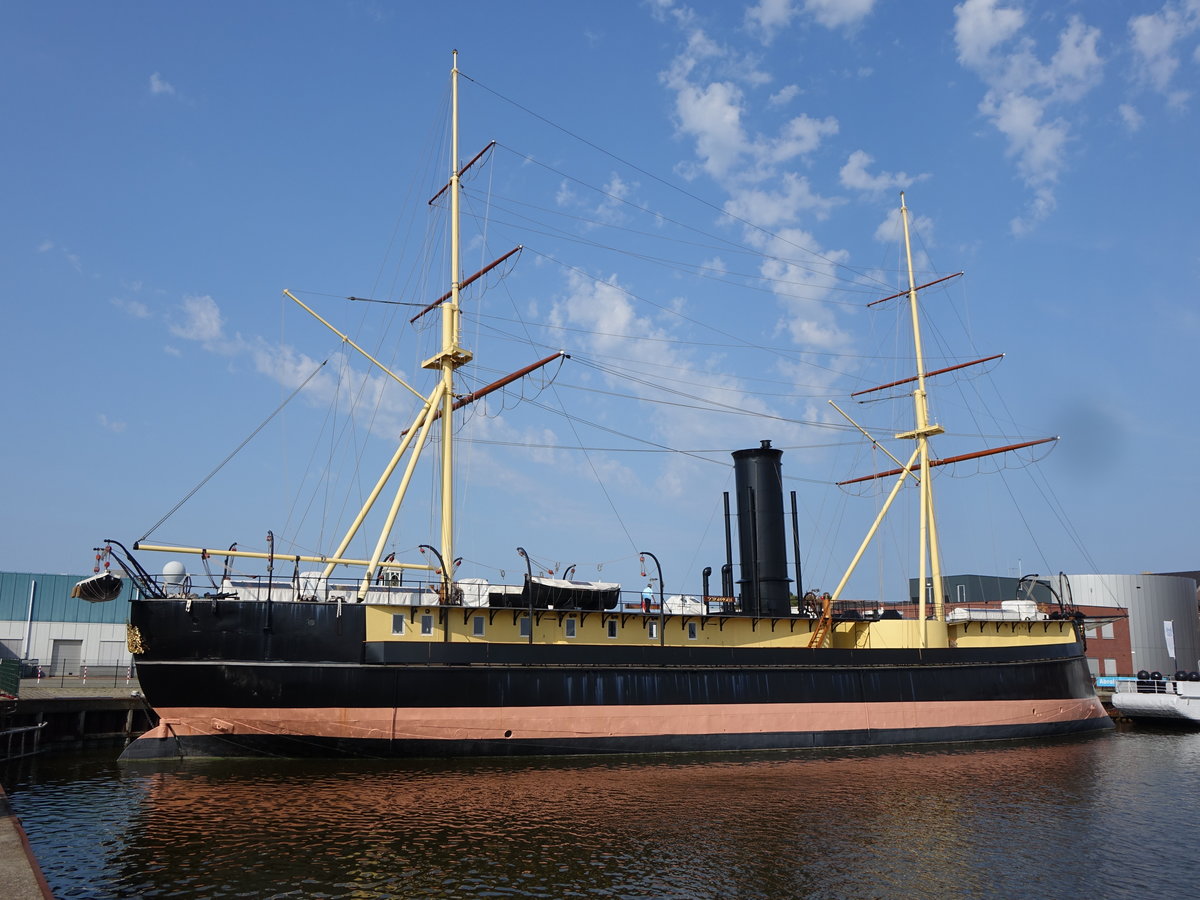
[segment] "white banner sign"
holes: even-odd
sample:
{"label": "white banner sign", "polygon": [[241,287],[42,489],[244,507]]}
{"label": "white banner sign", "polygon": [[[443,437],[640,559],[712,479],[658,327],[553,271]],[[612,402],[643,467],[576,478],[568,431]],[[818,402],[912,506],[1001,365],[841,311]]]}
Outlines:
{"label": "white banner sign", "polygon": [[1169,620],[1164,620],[1163,624],[1164,636],[1167,648],[1168,655],[1174,660],[1176,655],[1173,631],[1173,621]]}

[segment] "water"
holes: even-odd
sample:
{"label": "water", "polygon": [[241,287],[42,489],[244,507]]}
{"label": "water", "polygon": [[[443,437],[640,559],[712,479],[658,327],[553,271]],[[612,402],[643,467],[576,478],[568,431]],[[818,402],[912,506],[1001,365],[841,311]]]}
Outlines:
{"label": "water", "polygon": [[648,758],[445,762],[190,762],[166,765],[117,765],[114,751],[26,760],[0,773],[56,898],[788,898],[1192,897],[1200,880],[1200,848],[1194,800],[1200,793],[1200,734],[1127,730],[1089,738],[983,747]]}

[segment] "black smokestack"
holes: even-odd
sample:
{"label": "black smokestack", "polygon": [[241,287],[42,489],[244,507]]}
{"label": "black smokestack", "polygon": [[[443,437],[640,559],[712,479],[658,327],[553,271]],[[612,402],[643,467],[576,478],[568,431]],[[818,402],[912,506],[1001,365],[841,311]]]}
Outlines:
{"label": "black smokestack", "polygon": [[734,460],[741,572],[740,586],[743,612],[765,616],[787,616],[791,613],[781,468],[782,451],[771,448],[769,440],[764,440],[760,448],[735,451],[732,455]]}

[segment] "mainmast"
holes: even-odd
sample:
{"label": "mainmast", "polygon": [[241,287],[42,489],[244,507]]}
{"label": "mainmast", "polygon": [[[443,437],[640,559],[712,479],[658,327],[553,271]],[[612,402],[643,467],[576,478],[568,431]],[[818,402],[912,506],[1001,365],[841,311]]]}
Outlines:
{"label": "mainmast", "polygon": [[454,371],[473,357],[459,345],[461,268],[460,263],[460,191],[457,50],[454,50],[451,77],[452,109],[450,177],[449,181],[451,230],[450,276],[451,291],[448,300],[442,304],[442,347],[439,353],[422,364],[425,368],[441,370],[441,533],[440,537],[442,565],[443,601],[449,602],[454,563],[454,492],[453,473],[454,451],[453,441]]}

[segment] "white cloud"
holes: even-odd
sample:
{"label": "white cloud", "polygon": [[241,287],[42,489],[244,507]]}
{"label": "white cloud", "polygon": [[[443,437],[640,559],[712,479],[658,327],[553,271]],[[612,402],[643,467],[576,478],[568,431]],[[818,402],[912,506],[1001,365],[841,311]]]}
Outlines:
{"label": "white cloud", "polygon": [[1025,15],[1020,9],[1006,8],[997,8],[997,0],[967,0],[955,8],[955,39],[960,63],[973,68],[987,64],[995,48],[1007,41],[1025,25]]}
{"label": "white cloud", "polygon": [[[893,207],[874,232],[875,240],[887,244],[894,244],[902,234],[903,225],[901,219],[901,210],[897,207]],[[913,215],[910,209],[910,233],[920,236],[920,245],[928,247],[935,246],[933,221],[929,217],[920,215]],[[917,268],[925,268],[924,263],[919,263]]]}
{"label": "white cloud", "polygon": [[223,329],[224,322],[218,306],[210,295],[185,297],[181,305],[183,316],[183,322],[170,325],[170,332],[179,337],[211,346],[224,340]]}
{"label": "white cloud", "polygon": [[816,119],[803,114],[790,120],[784,127],[779,137],[763,144],[759,156],[772,163],[786,162],[796,156],[811,154],[819,147],[823,139],[837,134],[839,130],[838,120],[829,115],[823,119]]}
{"label": "white cloud", "polygon": [[882,172],[877,175],[870,174],[867,169],[874,161],[873,157],[861,150],[857,150],[852,153],[839,173],[840,183],[847,188],[875,193],[891,189],[906,188],[916,181],[926,179],[927,175],[910,176],[903,172],[896,173]]}
{"label": "white cloud", "polygon": [[1053,212],[1056,203],[1053,187],[1066,163],[1071,134],[1067,116],[1058,113],[1081,101],[1100,81],[1104,65],[1098,50],[1100,31],[1073,15],[1059,35],[1055,54],[1045,64],[1038,58],[1033,40],[1021,34],[1027,20],[1021,9],[999,6],[998,0],[968,0],[955,7],[955,36],[959,62],[978,73],[988,88],[978,109],[1006,139],[1008,155],[1013,158],[1031,196],[1024,215],[1013,222],[1013,232],[1022,233]]}
{"label": "white cloud", "polygon": [[1028,206],[1026,215],[1015,217],[1010,221],[1010,231],[1017,236],[1022,236],[1032,231],[1036,224],[1049,216],[1057,206],[1056,196],[1050,187],[1042,185],[1036,189]]}
{"label": "white cloud", "polygon": [[788,26],[798,12],[792,0],[760,0],[757,4],[747,9],[745,19],[750,30],[758,35],[764,43],[771,43],[779,32]]}
{"label": "white cloud", "polygon": [[97,418],[101,427],[114,433],[122,433],[126,428],[126,422],[111,420],[105,414],[101,413]]}
{"label": "white cloud", "polygon": [[[1139,78],[1167,98],[1169,104],[1178,107],[1183,105],[1191,95],[1189,91],[1172,88],[1172,83],[1181,63],[1175,52],[1176,45],[1200,28],[1200,0],[1185,0],[1185,2],[1167,2],[1159,12],[1134,17],[1129,20],[1129,30]],[[1194,51],[1194,58],[1200,59],[1200,47]]]}
{"label": "white cloud", "polygon": [[[838,324],[832,307],[820,301],[828,297],[830,291],[841,282],[839,266],[848,260],[849,254],[844,251],[821,250],[815,236],[807,231],[791,228],[765,238],[762,250],[768,255],[761,267],[761,273],[770,283],[784,310],[780,325],[796,344],[807,349],[824,351],[844,349],[850,345],[850,338]],[[796,259],[798,247],[808,248],[802,261]]]}
{"label": "white cloud", "polygon": [[37,252],[42,253],[48,252],[55,248],[55,243],[50,240],[44,240],[37,246]]}
{"label": "white cloud", "polygon": [[149,85],[150,91],[152,95],[165,95],[172,96],[176,94],[175,87],[163,79],[159,72],[155,72],[150,76]]}
{"label": "white cloud", "polygon": [[1057,99],[1073,102],[1079,100],[1100,82],[1103,64],[1097,48],[1100,36],[1099,29],[1085,25],[1080,18],[1072,16],[1067,27],[1060,35],[1059,46],[1043,79],[1049,91]]}
{"label": "white cloud", "polygon": [[727,83],[711,83],[705,86],[684,83],[678,86],[676,97],[676,112],[680,131],[694,139],[703,170],[719,181],[737,164],[749,146],[741,121],[742,92],[734,85]]}
{"label": "white cloud", "polygon": [[681,55],[662,79],[675,93],[676,126],[681,133],[693,139],[700,169],[718,182],[727,184],[748,178],[758,180],[772,177],[779,165],[799,156],[808,155],[818,149],[824,138],[837,134],[839,127],[837,119],[831,116],[819,119],[803,114],[788,121],[777,135],[749,135],[743,122],[747,101],[745,93],[736,83],[726,80],[703,83],[696,79],[698,58],[690,54],[690,48],[699,45],[708,46],[709,42],[690,39],[688,52]]}
{"label": "white cloud", "polygon": [[576,203],[576,196],[571,183],[564,179],[560,184],[555,196],[555,204],[561,207],[569,207]]}
{"label": "white cloud", "polygon": [[1046,122],[1044,117],[1046,103],[1028,95],[1016,93],[1000,94],[989,92],[981,103],[980,109],[1007,138],[1009,155],[1016,157],[1018,166],[1027,183],[1031,186],[1055,182],[1062,164],[1062,150],[1068,138],[1068,126],[1061,120]]}
{"label": "white cloud", "polygon": [[112,298],[111,303],[133,318],[142,319],[149,318],[151,314],[149,308],[142,302],[135,300],[130,300],[119,298]]}
{"label": "white cloud", "polygon": [[805,0],[805,11],[812,15],[820,24],[830,29],[856,25],[872,11],[875,0]]}
{"label": "white cloud", "polygon": [[749,187],[734,189],[723,207],[725,212],[733,218],[766,229],[772,229],[794,222],[801,212],[811,212],[819,218],[824,218],[839,201],[821,196],[814,192],[807,178],[789,172],[772,182],[771,188]]}
{"label": "white cloud", "polygon": [[1118,111],[1127,130],[1131,132],[1139,131],[1145,121],[1136,108],[1128,104],[1122,104],[1118,106]]}
{"label": "white cloud", "polygon": [[[793,84],[763,97],[744,73],[751,67],[741,64],[734,53],[702,34],[694,16],[679,14],[679,7],[671,7],[685,36],[684,47],[661,78],[664,84],[676,96],[675,119],[679,134],[691,140],[695,159],[678,167],[709,175],[729,195],[721,207],[731,220],[744,226],[741,239],[758,248],[769,258],[758,272],[779,303],[778,331],[806,349],[829,349],[845,346],[848,340],[838,324],[834,306],[823,302],[838,277],[838,262],[847,255],[841,251],[817,251],[815,238],[798,224],[804,218],[823,219],[844,200],[819,194],[807,176],[796,170],[797,164],[812,165],[814,158],[841,129],[835,116],[804,113],[787,118],[774,132],[752,130],[763,109],[778,108],[802,93]],[[827,27],[855,24],[871,11],[874,2],[789,2],[765,0],[749,9],[747,25],[767,41],[803,12]],[[878,183],[892,183],[909,175],[884,173],[875,177]],[[867,177],[864,164],[859,181]]]}
{"label": "white cloud", "polygon": [[769,44],[803,12],[825,28],[855,27],[872,11],[875,0],[781,0],[760,0],[757,4],[746,10],[745,19],[748,29],[759,37],[764,44]]}
{"label": "white cloud", "polygon": [[627,219],[624,208],[637,185],[626,182],[617,173],[613,173],[604,188],[605,196],[593,214],[597,220],[609,224],[619,224]]}
{"label": "white cloud", "polygon": [[768,102],[770,106],[782,106],[786,105],[800,93],[800,89],[797,85],[793,84],[784,87],[769,97]]}

